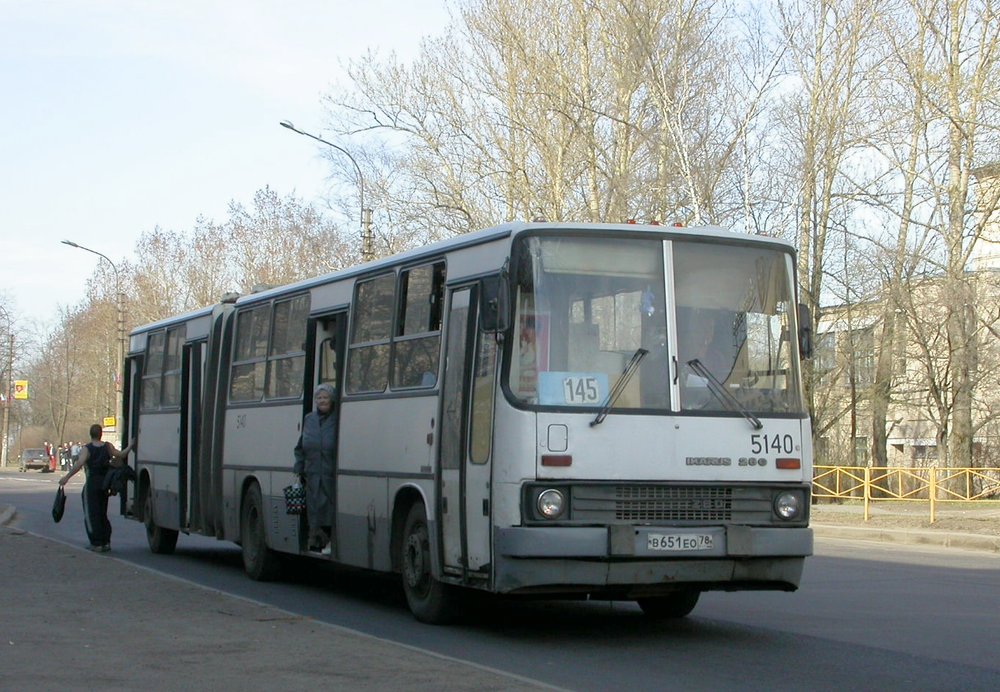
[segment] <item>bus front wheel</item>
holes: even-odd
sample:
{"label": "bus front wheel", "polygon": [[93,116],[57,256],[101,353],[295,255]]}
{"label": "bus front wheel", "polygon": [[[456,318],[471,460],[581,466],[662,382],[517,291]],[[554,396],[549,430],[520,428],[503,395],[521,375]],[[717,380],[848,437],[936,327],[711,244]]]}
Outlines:
{"label": "bus front wheel", "polygon": [[164,528],[155,524],[153,509],[152,489],[146,489],[143,505],[143,520],[149,549],[155,554],[173,554],[178,538],[178,531]]}
{"label": "bus front wheel", "polygon": [[424,508],[420,503],[415,503],[408,512],[400,545],[399,564],[401,568],[403,587],[408,605],[416,620],[429,624],[443,624],[450,621],[454,617],[456,595],[451,587],[442,583],[433,577],[431,567],[431,556],[428,525]]}
{"label": "bus front wheel", "polygon": [[683,618],[692,612],[700,597],[700,591],[693,589],[687,589],[663,596],[637,599],[637,603],[646,616],[657,619],[672,619]]}
{"label": "bus front wheel", "polygon": [[266,528],[261,491],[255,482],[247,490],[241,513],[241,531],[242,557],[245,570],[248,576],[255,581],[270,581],[277,577],[280,566],[279,556],[266,545]]}

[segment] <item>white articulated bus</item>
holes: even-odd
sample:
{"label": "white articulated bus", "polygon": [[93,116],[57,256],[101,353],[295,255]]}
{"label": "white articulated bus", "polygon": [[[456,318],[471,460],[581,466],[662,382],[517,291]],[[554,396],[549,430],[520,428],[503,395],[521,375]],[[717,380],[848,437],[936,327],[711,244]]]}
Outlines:
{"label": "white articulated bus", "polygon": [[[152,551],[173,552],[179,532],[210,535],[241,544],[245,570],[255,579],[274,578],[283,555],[303,555],[368,569],[400,573],[409,607],[422,622],[447,621],[463,588],[513,595],[633,599],[652,617],[683,617],[705,590],[796,589],[814,541],[808,523],[812,469],[811,431],[800,380],[800,358],[809,355],[808,313],[796,303],[794,248],[782,241],[706,228],[671,228],[653,225],[514,223],[462,236],[371,263],[232,300],[133,330],[126,367],[126,425],[139,438],[135,484],[124,513],[144,522]],[[293,450],[318,382],[336,386],[336,517],[332,555],[308,552],[306,517],[286,514],[282,489],[293,482]]]}

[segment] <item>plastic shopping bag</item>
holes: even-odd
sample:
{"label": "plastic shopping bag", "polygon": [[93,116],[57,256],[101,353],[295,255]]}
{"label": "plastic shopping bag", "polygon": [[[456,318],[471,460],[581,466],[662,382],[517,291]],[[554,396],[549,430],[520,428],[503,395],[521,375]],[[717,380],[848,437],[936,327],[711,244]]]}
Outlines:
{"label": "plastic shopping bag", "polygon": [[294,515],[299,515],[305,512],[306,496],[305,487],[297,483],[296,484],[285,487],[284,492],[287,514]]}

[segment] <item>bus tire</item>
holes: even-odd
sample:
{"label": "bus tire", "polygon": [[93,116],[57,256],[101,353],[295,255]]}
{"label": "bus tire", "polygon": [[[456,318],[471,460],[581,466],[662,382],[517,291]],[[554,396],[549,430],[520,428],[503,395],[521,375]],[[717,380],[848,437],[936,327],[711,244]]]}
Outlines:
{"label": "bus tire", "polygon": [[245,570],[248,576],[255,581],[271,581],[277,577],[280,567],[279,556],[266,545],[266,526],[261,492],[258,484],[252,483],[245,494],[241,515],[241,531],[242,557]]}
{"label": "bus tire", "polygon": [[453,589],[434,578],[432,574],[428,523],[423,505],[419,502],[412,505],[405,520],[398,563],[400,567],[404,591],[409,608],[418,621],[429,624],[444,624],[454,619],[456,594]]}
{"label": "bus tire", "polygon": [[692,612],[698,601],[701,592],[695,589],[686,589],[664,596],[637,599],[637,603],[646,616],[656,619],[676,619],[685,617]]}
{"label": "bus tire", "polygon": [[143,516],[148,546],[153,554],[173,554],[178,538],[178,531],[164,528],[156,525],[154,520],[152,490],[148,488],[145,493],[143,504]]}

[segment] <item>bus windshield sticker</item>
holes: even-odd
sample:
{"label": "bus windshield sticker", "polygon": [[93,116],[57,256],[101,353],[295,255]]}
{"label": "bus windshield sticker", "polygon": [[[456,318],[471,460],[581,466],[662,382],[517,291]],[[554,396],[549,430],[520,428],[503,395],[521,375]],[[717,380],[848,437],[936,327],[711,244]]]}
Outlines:
{"label": "bus windshield sticker", "polygon": [[579,406],[598,406],[607,398],[608,388],[608,377],[606,373],[549,371],[539,373],[539,403],[544,405]]}

